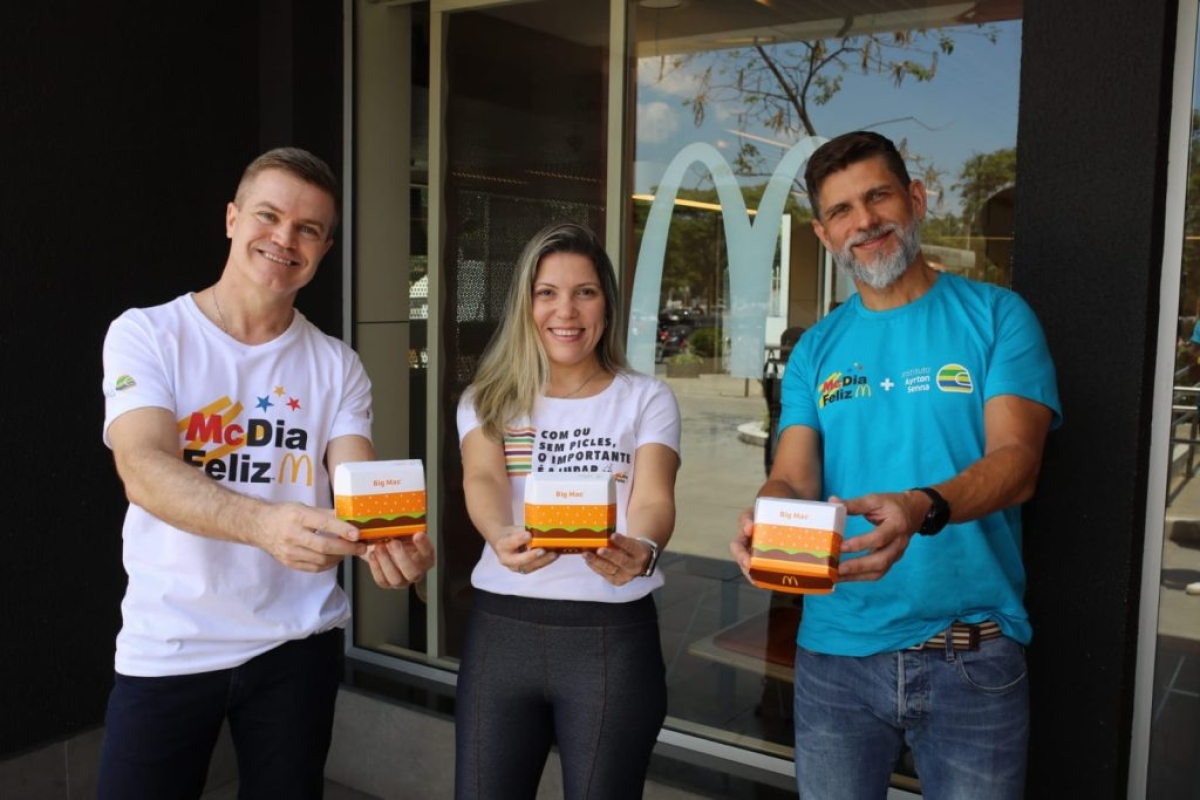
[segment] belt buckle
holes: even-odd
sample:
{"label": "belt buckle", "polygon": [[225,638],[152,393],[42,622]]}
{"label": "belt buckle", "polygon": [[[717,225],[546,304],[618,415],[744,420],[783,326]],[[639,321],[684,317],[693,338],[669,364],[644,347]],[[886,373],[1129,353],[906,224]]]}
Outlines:
{"label": "belt buckle", "polygon": [[[967,651],[976,651],[980,648],[981,625],[956,622],[954,622],[951,627],[951,633],[955,648]],[[961,639],[965,633],[965,642]]]}
{"label": "belt buckle", "polygon": [[980,625],[968,625],[968,643],[965,649],[969,651],[977,651],[980,646]]}

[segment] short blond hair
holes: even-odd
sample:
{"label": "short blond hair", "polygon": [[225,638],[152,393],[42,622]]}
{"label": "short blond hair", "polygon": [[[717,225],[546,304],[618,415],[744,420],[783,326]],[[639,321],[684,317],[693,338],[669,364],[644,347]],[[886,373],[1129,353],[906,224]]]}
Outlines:
{"label": "short blond hair", "polygon": [[335,215],[328,233],[330,238],[340,219],[339,183],[327,163],[307,150],[293,147],[282,147],[270,150],[257,157],[244,170],[238,185],[234,203],[240,207],[245,189],[260,173],[269,170],[280,170],[322,190],[329,195],[333,202]]}

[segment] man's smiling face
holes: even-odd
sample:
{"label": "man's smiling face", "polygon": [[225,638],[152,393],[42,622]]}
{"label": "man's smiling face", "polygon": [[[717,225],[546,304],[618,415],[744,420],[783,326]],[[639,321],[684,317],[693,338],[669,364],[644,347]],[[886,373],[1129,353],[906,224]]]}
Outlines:
{"label": "man's smiling face", "polygon": [[912,181],[906,188],[881,157],[873,157],[852,164],[826,178],[819,189],[821,218],[813,223],[814,229],[841,269],[858,281],[879,289],[889,286],[902,276],[920,252],[919,223],[925,212],[926,198],[924,188],[919,181]]}
{"label": "man's smiling face", "polygon": [[231,241],[230,263],[237,268],[239,278],[274,293],[292,295],[312,279],[321,260],[333,244],[331,234],[336,214],[334,200],[325,191],[282,170],[270,169],[261,172],[241,188],[235,201],[227,205],[227,236]]}

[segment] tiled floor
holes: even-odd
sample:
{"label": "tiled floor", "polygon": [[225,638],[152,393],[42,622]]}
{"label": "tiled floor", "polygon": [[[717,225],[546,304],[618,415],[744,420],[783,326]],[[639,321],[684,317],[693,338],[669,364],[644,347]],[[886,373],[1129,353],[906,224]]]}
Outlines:
{"label": "tiled floor", "polygon": [[[1177,451],[1172,478],[1171,497],[1167,507],[1158,611],[1159,634],[1156,652],[1148,787],[1147,798],[1200,798],[1200,596],[1186,594],[1186,585],[1200,579],[1200,476],[1181,481],[1188,452],[1184,447]],[[1176,431],[1182,438],[1191,435],[1187,427]]]}
{"label": "tiled floor", "polygon": [[[325,800],[382,800],[374,796],[363,793],[331,781],[326,781],[324,796]],[[234,782],[205,793],[200,800],[237,800],[238,784]]]}

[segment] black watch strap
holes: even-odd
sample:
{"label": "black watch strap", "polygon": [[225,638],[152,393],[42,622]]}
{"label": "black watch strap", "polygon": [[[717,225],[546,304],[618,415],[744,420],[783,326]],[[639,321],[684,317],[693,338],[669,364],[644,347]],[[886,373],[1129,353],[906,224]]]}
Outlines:
{"label": "black watch strap", "polygon": [[939,533],[949,521],[951,511],[948,503],[938,491],[928,487],[915,487],[909,491],[921,492],[930,498],[931,505],[920,528],[916,532],[923,535],[933,535]]}

